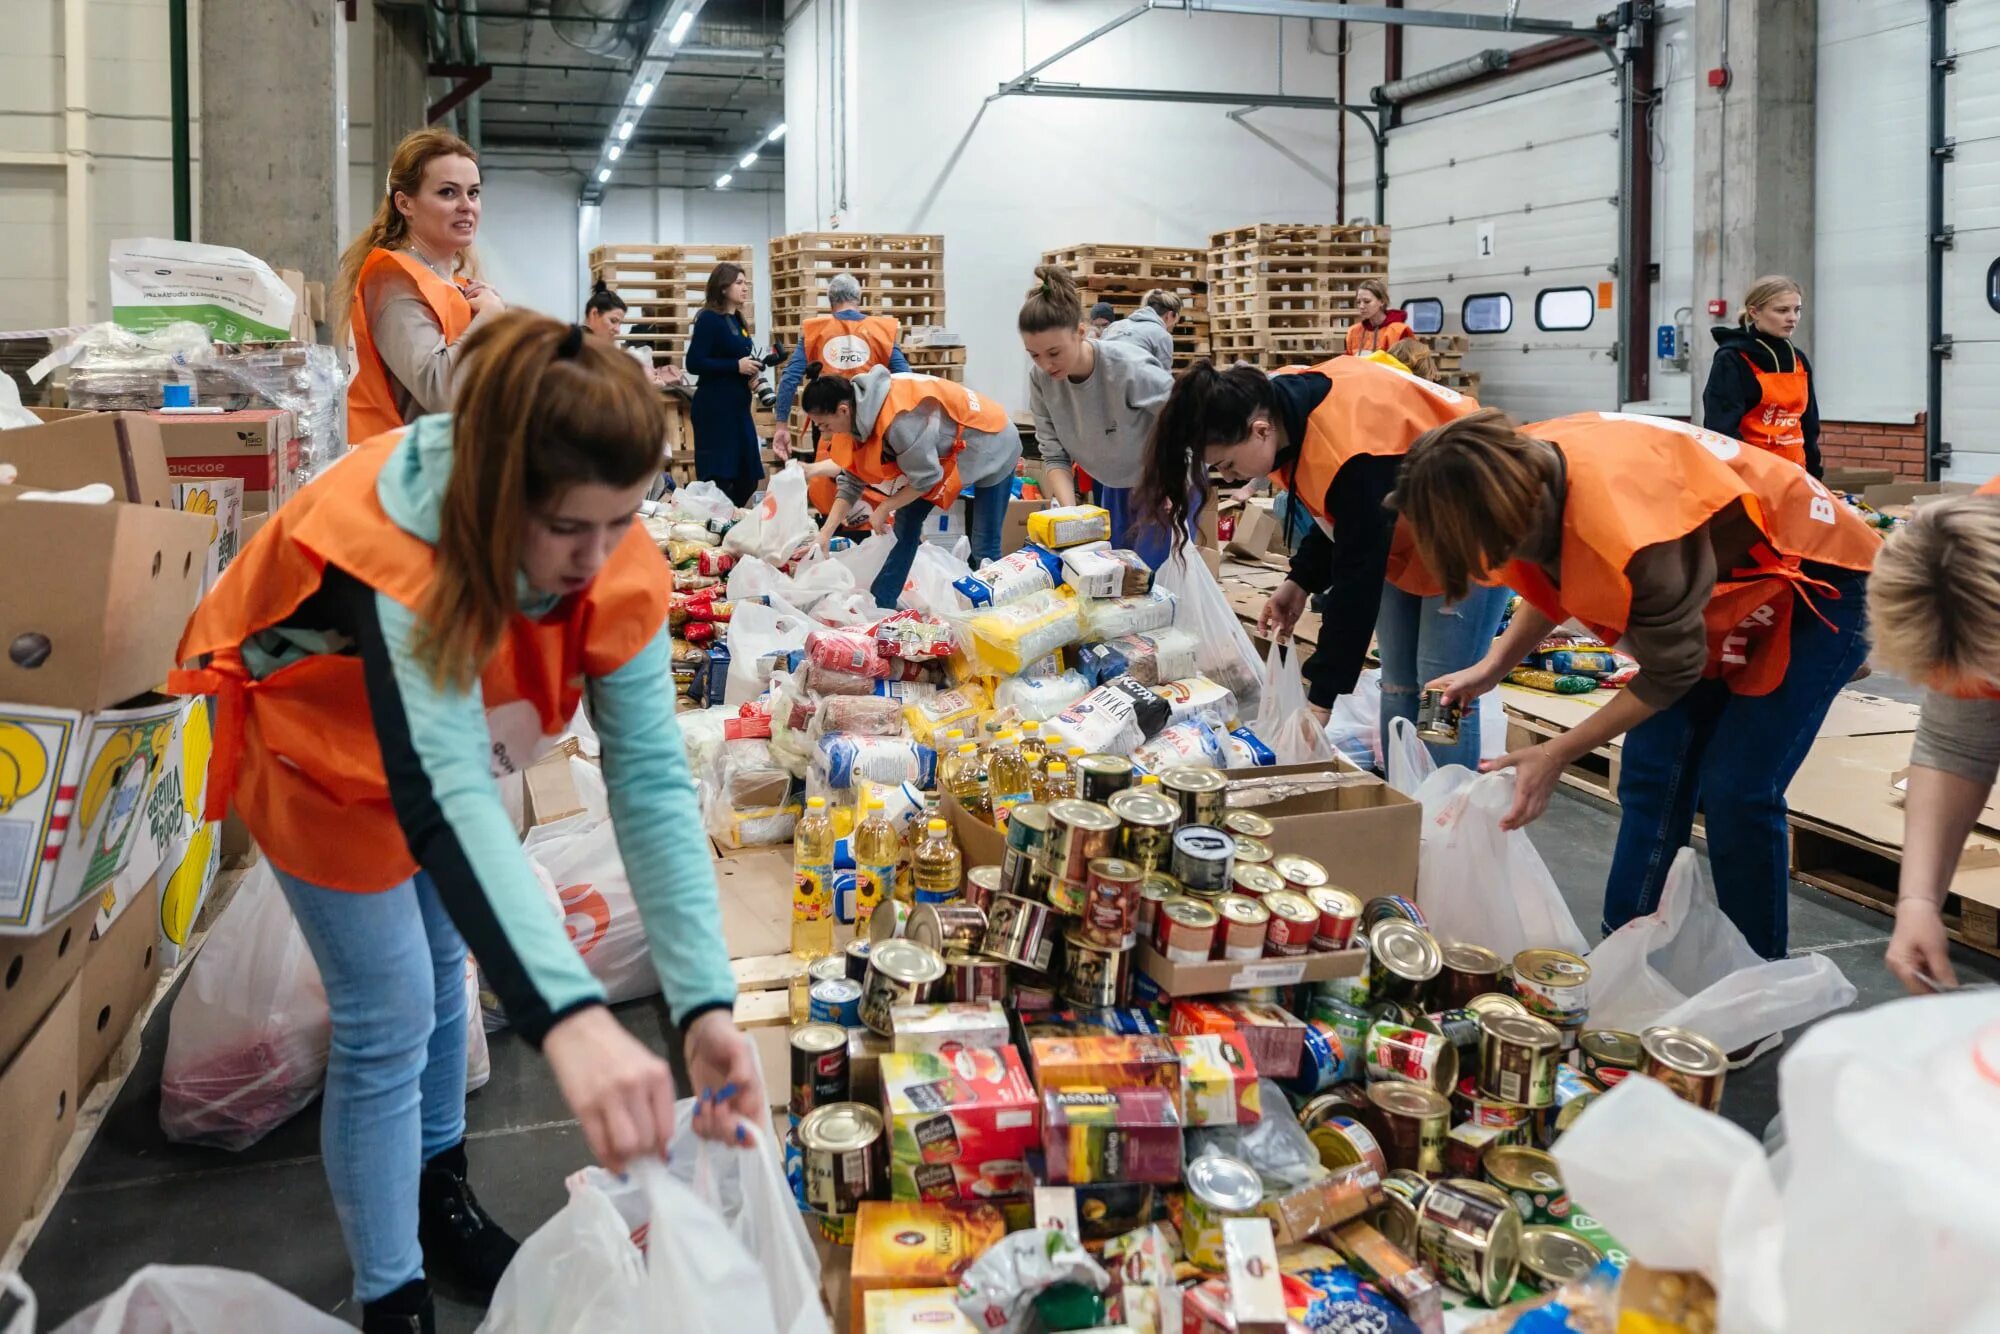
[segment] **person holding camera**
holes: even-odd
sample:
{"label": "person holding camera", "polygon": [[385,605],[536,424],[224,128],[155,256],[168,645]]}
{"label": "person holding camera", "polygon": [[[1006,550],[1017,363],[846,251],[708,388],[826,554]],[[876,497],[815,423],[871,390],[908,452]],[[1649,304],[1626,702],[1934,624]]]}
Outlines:
{"label": "person holding camera", "polygon": [[707,280],[704,309],[696,317],[685,360],[685,370],[698,377],[690,413],[695,442],[695,469],[698,480],[714,481],[738,506],[746,505],[762,484],[765,474],[750,405],[752,386],[763,369],[743,314],[751,295],[749,273],[734,263],[720,262]]}

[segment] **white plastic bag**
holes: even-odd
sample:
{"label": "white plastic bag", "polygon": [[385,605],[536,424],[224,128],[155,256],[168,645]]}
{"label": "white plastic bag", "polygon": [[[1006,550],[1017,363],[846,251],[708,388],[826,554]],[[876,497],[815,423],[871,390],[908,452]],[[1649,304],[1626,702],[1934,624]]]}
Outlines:
{"label": "white plastic bag", "polygon": [[899,608],[923,611],[938,615],[961,610],[967,605],[964,598],[954,586],[955,581],[967,577],[971,571],[960,548],[969,546],[963,541],[949,548],[940,543],[926,542],[919,544],[898,601]]}
{"label": "white plastic bag", "polygon": [[1244,716],[1259,715],[1263,669],[1251,641],[1203,558],[1191,547],[1169,555],[1156,572],[1155,587],[1171,592],[1176,599],[1174,625],[1195,635],[1200,644],[1196,665],[1201,674],[1233,691]]}
{"label": "white plastic bag", "polygon": [[1384,772],[1388,785],[1407,796],[1415,798],[1421,785],[1438,771],[1438,767],[1427,746],[1417,738],[1415,724],[1406,718],[1398,717],[1390,720],[1387,744],[1383,758]]}
{"label": "white plastic bag", "polygon": [[1704,1035],[1729,1052],[1851,1004],[1857,993],[1830,957],[1817,951],[1770,963],[1760,958],[1720,908],[1712,886],[1692,847],[1679,851],[1654,912],[1626,923],[1590,953],[1592,1023],[1636,1032],[1660,1024],[1687,1027]]}
{"label": "white plastic bag", "polygon": [[1301,651],[1295,644],[1288,654],[1283,646],[1273,640],[1264,665],[1264,683],[1254,731],[1274,752],[1277,764],[1285,765],[1332,761],[1338,753],[1311,709],[1301,675]]}
{"label": "white plastic bag", "polygon": [[778,1329],[787,1334],[827,1334],[830,1327],[821,1303],[819,1255],[806,1229],[772,1139],[760,1135],[752,1145],[737,1149],[698,1138],[692,1130],[692,1100],[681,1104],[668,1157],[668,1170],[716,1210],[732,1235],[753,1258]]}
{"label": "white plastic bag", "polygon": [[1337,697],[1330,710],[1326,733],[1328,739],[1341,754],[1359,768],[1370,771],[1382,769],[1384,765],[1380,736],[1380,716],[1381,694],[1379,668],[1363,670],[1358,678],[1354,692]]}
{"label": "white plastic bag", "polygon": [[464,968],[467,1012],[467,1068],[466,1091],[470,1093],[482,1087],[489,1081],[491,1073],[490,1052],[480,999],[479,977],[476,962],[469,954]]}
{"label": "white plastic bag", "polygon": [[854,587],[864,591],[870,588],[886,563],[896,543],[894,534],[873,534],[841,552],[832,553],[831,559],[847,569],[852,578]]}
{"label": "white plastic bag", "polygon": [[613,1004],[660,993],[661,985],[651,957],[648,940],[617,842],[613,823],[600,807],[531,829],[522,844],[532,862],[545,873],[554,891],[550,901],[574,948]]}
{"label": "white plastic bag", "polygon": [[0,1273],[0,1297],[9,1298],[12,1304],[0,1303],[0,1315],[5,1315],[5,1324],[0,1326],[0,1334],[35,1334],[37,1319],[37,1303],[34,1293],[17,1272]]}
{"label": "white plastic bag", "polygon": [[[1440,943],[1472,942],[1493,950],[1505,961],[1527,948],[1553,948],[1581,954],[1588,946],[1546,866],[1524,830],[1503,831],[1499,825],[1514,800],[1514,780],[1511,772],[1477,775],[1460,765],[1438,768],[1413,794],[1423,807],[1424,818],[1416,899]],[[1593,1004],[1593,1022],[1601,1022]]]}
{"label": "white plastic bag", "polygon": [[745,556],[755,555],[774,565],[786,564],[817,536],[807,499],[807,482],[802,468],[795,462],[790,462],[769,481],[763,498],[723,535],[723,549]]}
{"label": "white plastic bag", "polygon": [[211,933],[172,1009],[161,1086],[160,1124],[168,1139],[236,1150],[245,1149],[310,1104],[324,1082],[330,1044],[330,1014],[318,971],[269,863],[261,861],[246,877]]}
{"label": "white plastic bag", "polygon": [[262,1331],[268,1334],[352,1334],[352,1326],[318,1310],[258,1275],[220,1267],[148,1265],[134,1273],[115,1292],[63,1323],[54,1334],[211,1334],[215,1331]]}
{"label": "white plastic bag", "polygon": [[705,523],[712,521],[733,519],[737,511],[735,504],[717,484],[711,481],[700,480],[677,488],[670,503],[673,516],[683,521]]}
{"label": "white plastic bag", "polygon": [[731,657],[725,685],[724,703],[732,710],[762,694],[772,673],[771,658],[803,648],[806,634],[816,625],[811,618],[789,604],[775,599],[771,607],[748,601],[735,606],[725,640]]}

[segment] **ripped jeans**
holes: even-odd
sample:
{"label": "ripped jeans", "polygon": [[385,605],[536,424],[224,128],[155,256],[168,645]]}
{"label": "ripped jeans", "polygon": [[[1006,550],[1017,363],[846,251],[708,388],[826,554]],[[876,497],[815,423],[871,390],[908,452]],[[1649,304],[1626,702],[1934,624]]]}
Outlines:
{"label": "ripped jeans", "polygon": [[[1376,626],[1377,643],[1382,663],[1381,744],[1386,755],[1389,725],[1396,716],[1416,721],[1419,693],[1424,685],[1442,675],[1474,665],[1489,651],[1512,590],[1474,585],[1464,600],[1449,605],[1443,597],[1420,597],[1385,583]],[[1452,744],[1425,743],[1438,765],[1461,764],[1476,770],[1481,752],[1477,708],[1467,710],[1458,741]]]}

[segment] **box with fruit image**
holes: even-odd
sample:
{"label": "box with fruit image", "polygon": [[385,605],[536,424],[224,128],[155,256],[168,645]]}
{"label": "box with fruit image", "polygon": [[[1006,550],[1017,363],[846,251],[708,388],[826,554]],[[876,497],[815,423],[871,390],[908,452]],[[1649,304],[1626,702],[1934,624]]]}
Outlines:
{"label": "box with fruit image", "polygon": [[1026,1199],[1034,1184],[1025,1159],[1039,1144],[1039,1101],[1018,1053],[1010,1046],[997,1049],[964,1048],[947,1057],[926,1053],[888,1053],[881,1058],[880,1073],[885,1119],[888,1123],[891,1197],[897,1200],[964,1200],[982,1202]]}
{"label": "box with fruit image", "polygon": [[103,887],[131,862],[141,882],[158,867],[157,850],[148,838],[134,838],[162,772],[182,701],[149,695],[133,706],[91,713],[26,706],[0,706],[0,933],[33,933]]}
{"label": "box with fruit image", "polygon": [[126,866],[100,894],[97,932],[102,935],[144,888],[155,872],[140,869],[149,864],[156,869],[159,881],[159,947],[164,963],[171,968],[185,948],[201,907],[222,865],[219,825],[203,822],[212,739],[210,704],[204,699],[183,700],[160,777],[146,803],[143,822],[133,836],[140,840]]}

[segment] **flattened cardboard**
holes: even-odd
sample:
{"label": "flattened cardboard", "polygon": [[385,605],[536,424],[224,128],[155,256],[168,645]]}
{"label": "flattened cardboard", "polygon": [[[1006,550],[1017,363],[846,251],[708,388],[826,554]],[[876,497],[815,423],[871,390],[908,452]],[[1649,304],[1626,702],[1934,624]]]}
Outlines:
{"label": "flattened cardboard", "polygon": [[88,1090],[105,1072],[107,1064],[153,993],[163,967],[156,928],[160,892],[157,879],[149,879],[133,900],[131,908],[91,944],[78,986],[80,996],[77,1077],[79,1095]]}
{"label": "flattened cardboard", "polygon": [[524,822],[531,828],[583,813],[586,809],[571,770],[572,750],[560,749],[524,769]]}
{"label": "flattened cardboard", "polygon": [[82,904],[41,933],[30,936],[0,936],[0,1068],[14,1056],[41,1018],[83,968],[92,932],[93,915]]}
{"label": "flattened cardboard", "polygon": [[[1894,787],[1890,776],[1908,767],[1915,738],[1912,734],[1886,734],[1870,736],[1821,738],[1813,747],[1785,793],[1791,816],[1846,832],[1868,843],[1899,851],[1903,845],[1905,815],[1901,795]],[[1960,871],[2000,866],[2000,841],[1974,834],[1968,841],[1959,863]]]}
{"label": "flattened cardboard", "polygon": [[1317,982],[1358,975],[1366,969],[1368,954],[1364,948],[1333,952],[1310,952],[1302,956],[1253,960],[1216,960],[1194,963],[1177,963],[1162,956],[1146,941],[1137,945],[1137,966],[1169,996],[1180,998],[1269,987],[1291,986],[1304,981]]}
{"label": "flattened cardboard", "polygon": [[[16,464],[22,487],[67,491],[97,482],[110,485],[119,501],[150,507],[168,508],[174,503],[160,430],[146,414],[133,412],[64,412],[40,427],[26,427],[0,432],[0,463]],[[0,698],[13,699],[0,690]]]}
{"label": "flattened cardboard", "polygon": [[0,1171],[0,1236],[12,1237],[35,1210],[74,1128],[79,1100],[76,1078],[80,1004],[79,986],[73,981],[39,1022],[10,1062],[0,1069],[0,1125],[6,1137],[6,1171]]}

